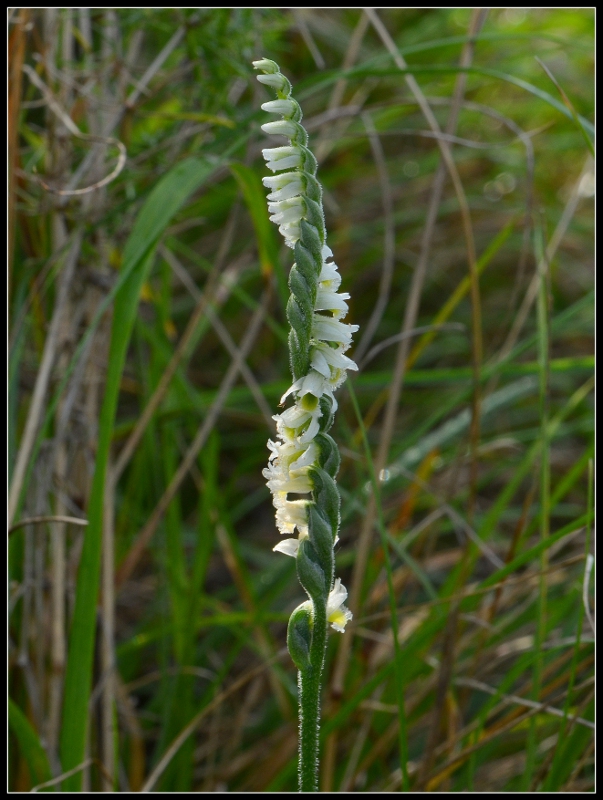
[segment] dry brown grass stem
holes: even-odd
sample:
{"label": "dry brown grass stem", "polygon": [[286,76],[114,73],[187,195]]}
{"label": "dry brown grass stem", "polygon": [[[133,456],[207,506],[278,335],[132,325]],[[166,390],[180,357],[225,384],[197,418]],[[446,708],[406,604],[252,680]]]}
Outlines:
{"label": "dry brown grass stem", "polygon": [[[353,66],[359,54],[362,41],[369,25],[368,17],[361,10],[358,22],[351,36],[342,65],[342,70],[348,70]],[[330,119],[327,115],[343,110],[341,106],[347,84],[346,78],[340,78],[335,84],[327,105],[325,120]],[[326,131],[318,141],[314,150],[318,163],[322,162],[334,145],[334,139],[328,140]],[[306,129],[311,130],[311,126],[306,123]],[[344,131],[340,130],[338,135]],[[350,108],[349,103],[346,109]],[[359,113],[359,108],[355,113]]]}
{"label": "dry brown grass stem", "polygon": [[469,678],[458,677],[453,680],[455,685],[471,688],[484,692],[493,696],[500,696],[502,702],[511,705],[515,704],[528,708],[536,708],[547,713],[561,718],[565,717],[569,720],[594,730],[595,726],[592,721],[570,714],[566,715],[563,710],[546,703],[539,703],[517,695],[502,693],[497,689],[481,681]]}
{"label": "dry brown grass stem", "polygon": [[383,209],[384,232],[383,263],[377,298],[361,339],[354,354],[357,363],[361,361],[368,350],[385,311],[389,298],[394,269],[395,253],[395,233],[393,199],[385,158],[382,146],[371,116],[368,112],[363,112],[361,117],[368,136],[376,166],[380,186]]}
{"label": "dry brown grass stem", "polygon": [[64,324],[64,315],[68,307],[68,299],[76,266],[80,253],[83,237],[83,229],[79,226],[72,235],[71,244],[65,257],[65,261],[57,282],[57,295],[52,318],[44,344],[42,359],[38,370],[25,426],[16,460],[9,494],[8,511],[8,522],[11,523],[17,511],[23,485],[39,426],[44,412],[46,395],[58,349],[61,345],[60,334]]}
{"label": "dry brown grass stem", "polygon": [[[274,427],[271,409],[266,400],[259,384],[248,364],[244,361],[241,367],[241,374],[249,389],[266,423],[268,429],[272,434]],[[173,253],[161,245],[160,252],[172,269],[186,287],[197,303],[201,302],[202,295],[183,266]],[[217,314],[212,304],[206,302],[206,313],[215,331],[231,358],[236,358],[237,347],[228,330]]]}
{"label": "dry brown grass stem", "polygon": [[[484,729],[485,733],[477,743],[454,753],[445,761],[437,766],[435,776],[432,774],[425,787],[426,791],[433,791],[459,767],[466,761],[468,756],[490,742],[496,737],[522,723],[536,713],[547,712],[550,708],[550,702],[532,703],[519,696],[501,695],[499,702],[489,710],[487,719],[492,720],[491,724]],[[475,720],[457,730],[453,737],[435,747],[432,757],[439,758],[454,751],[462,740],[466,738],[480,726],[479,720]],[[396,736],[396,722],[393,722],[360,765],[358,771],[365,770]],[[412,706],[415,707],[427,693],[433,690],[431,679],[415,688]],[[415,775],[422,769],[423,761],[409,765],[409,773]],[[508,705],[514,706],[504,717],[498,718]],[[562,656],[558,661],[568,661],[571,657],[571,651]],[[569,725],[576,724],[578,715],[573,715]],[[400,784],[401,773],[399,779],[389,788],[393,789]],[[558,667],[558,662],[553,669],[549,668],[546,673],[550,673]],[[525,714],[520,710],[526,706],[530,708]],[[529,684],[523,691],[529,691]],[[460,684],[464,684],[464,679],[460,679]]]}
{"label": "dry brown grass stem", "polygon": [[304,17],[304,11],[307,9],[293,8],[292,10],[296,25],[306,45],[313,58],[318,69],[323,71],[326,67],[326,63],[315,41]]}
{"label": "dry brown grass stem", "polygon": [[[228,290],[230,282],[236,279],[239,264],[235,264],[220,274],[222,258],[219,252],[216,260],[207,280],[204,293],[198,292],[196,306],[172,356],[162,375],[160,380],[145,408],[117,459],[113,474],[113,481],[117,482],[131,458],[155,412],[164,398],[179,365],[187,353],[198,326],[211,303],[216,301],[221,285]],[[237,211],[235,207],[226,226],[220,253],[226,254],[233,237],[236,223]],[[162,253],[165,259],[169,251],[163,247]],[[221,297],[222,303],[225,298],[224,292]]]}
{"label": "dry brown grass stem", "polygon": [[[445,168],[440,164],[433,182],[418,264],[414,270],[401,333],[406,333],[415,327],[421,293],[426,273],[430,249],[444,182]],[[384,420],[375,465],[377,476],[385,466],[393,432],[399,399],[402,389],[410,339],[405,336],[400,342],[397,353],[395,369]],[[375,515],[374,500],[371,495],[359,536],[350,592],[350,606],[357,614],[361,586],[370,548]],[[336,697],[341,695],[352,643],[352,634],[345,633],[341,642],[333,675],[332,692]],[[365,9],[367,14],[400,68],[405,69],[406,65],[382,23],[372,9]],[[406,76],[407,83],[434,131],[440,132],[439,126],[413,76]],[[455,187],[461,208],[464,195],[450,153],[447,143],[439,140],[439,145],[451,176],[456,175]],[[457,91],[450,116],[447,132],[452,133],[455,127],[462,96]],[[472,234],[467,236],[469,259],[475,260]],[[476,20],[474,24],[474,30],[480,29]],[[468,58],[464,55],[462,61]]]}
{"label": "dry brown grass stem", "polygon": [[95,758],[87,758],[86,760],[74,768],[61,774],[50,780],[35,786],[29,791],[36,792],[48,787],[55,786],[67,778],[80,772],[88,769],[90,766],[95,765],[99,768],[105,779],[109,779],[110,776],[106,775],[104,766]]}
{"label": "dry brown grass stem", "polygon": [[[528,707],[546,712],[553,707],[552,716],[564,715],[553,704],[551,694],[567,685],[567,675],[558,671],[572,659],[574,641],[552,641],[551,646],[558,647],[562,644],[568,648],[546,668],[545,677],[549,682],[544,685],[541,695],[542,701],[534,705],[524,701],[523,695],[529,694],[531,687],[531,679],[526,682],[512,695],[503,693],[495,706],[489,709],[488,718],[492,722],[485,733],[495,735],[506,729],[507,722],[515,725],[522,712],[515,707],[499,720],[507,705]],[[504,600],[504,612],[507,623],[509,610],[522,609],[521,598],[535,590],[538,584],[538,573],[530,572],[520,577],[507,581],[505,585],[507,591]],[[478,626],[464,635],[457,645],[458,653],[468,653],[454,664],[454,669],[462,675],[451,680],[455,685],[471,687],[479,690],[488,685],[483,681],[477,681],[475,686],[470,682],[474,679],[465,676],[473,661],[472,652],[472,643],[481,630]],[[438,675],[435,670],[432,675],[414,682],[408,686],[407,712],[409,716],[434,690]],[[454,735],[432,749],[430,762],[453,752],[460,742],[465,739],[482,724],[477,719],[455,731]],[[397,721],[394,721],[382,735],[358,767],[357,773],[365,770],[391,745],[397,734]],[[497,656],[498,648],[485,663],[486,673],[493,670],[498,674],[501,659],[509,658],[511,652]],[[426,757],[420,762],[409,766],[409,772],[415,775],[424,772]],[[583,555],[569,559],[554,566],[556,570],[582,559]],[[530,650],[530,645],[519,637],[517,644],[523,650]],[[393,705],[380,711],[398,712]],[[388,645],[390,658],[393,644],[390,636]],[[437,767],[438,771],[451,765],[447,762]],[[429,790],[433,778],[430,777],[424,787]],[[559,703],[564,698],[556,694],[555,702]],[[423,603],[416,608],[424,611],[427,604]],[[412,611],[412,607],[406,607],[406,617]],[[547,576],[551,574],[553,567],[547,569]],[[492,586],[486,591],[492,591],[498,587]],[[492,690],[491,694],[496,694],[498,690]],[[480,741],[491,741],[491,737]],[[467,755],[472,751],[461,751]],[[388,658],[384,652],[382,659]],[[433,768],[429,774],[433,777]]]}
{"label": "dry brown grass stem", "polygon": [[[120,123],[126,112],[134,107],[141,94],[146,94],[148,85],[183,38],[185,34],[185,27],[181,26],[169,40],[149,66],[140,79],[135,81],[135,87],[115,113],[107,119],[105,126],[100,135],[104,139],[110,135]],[[66,191],[72,190],[97,162],[98,156],[105,144],[100,144],[92,148],[75,172],[66,187]],[[129,67],[134,63],[141,44],[141,37],[133,37],[124,64],[124,79],[131,78]],[[68,198],[66,196],[61,202],[66,203]]]}
{"label": "dry brown grass stem", "polygon": [[73,136],[84,141],[99,143],[105,145],[113,145],[119,149],[119,155],[117,164],[111,173],[105,177],[82,189],[58,189],[49,185],[38,176],[37,179],[44,189],[57,195],[64,196],[74,196],[87,194],[112,182],[121,172],[125,166],[127,155],[126,149],[122,142],[110,136],[100,136],[82,133],[69,116],[61,107],[59,103],[54,97],[51,91],[32,68],[25,64],[21,67],[34,85],[41,91],[48,106]]}
{"label": "dry brown grass stem", "polygon": [[148,793],[152,790],[174,756],[185,741],[193,732],[203,719],[221,705],[226,699],[275,663],[289,654],[287,648],[283,648],[266,662],[246,673],[238,679],[227,689],[223,691],[204,707],[185,727],[169,746],[162,757],[145,782],[140,791]]}
{"label": "dry brown grass stem", "polygon": [[[547,703],[530,704],[530,709],[523,714],[515,707],[502,722],[494,722],[476,744],[465,748],[448,759],[442,764],[438,765],[438,772],[430,780],[426,787],[427,791],[433,791],[474,752],[485,746],[494,739],[504,733],[523,723],[535,715],[547,711],[549,707]],[[499,704],[491,710],[490,717],[499,712],[506,703],[504,697]],[[523,707],[527,704],[523,698],[516,698],[522,702],[513,704]],[[574,715],[571,724],[576,724],[578,715]],[[437,755],[445,751],[443,746]],[[465,730],[462,735],[467,735]],[[459,733],[457,740],[461,738]]]}
{"label": "dry brown grass stem", "polygon": [[550,265],[574,215],[581,197],[581,188],[583,180],[593,169],[592,157],[588,154],[582,170],[572,189],[563,211],[549,242],[546,247],[543,260],[536,267],[534,274],[526,291],[523,300],[504,343],[494,360],[495,364],[505,359],[509,354],[517,341],[530,312],[539,290],[541,278],[544,273],[546,265]]}
{"label": "dry brown grass stem", "polygon": [[170,483],[156,506],[149,519],[138,535],[116,574],[116,584],[118,588],[128,579],[150,541],[160,521],[206,441],[241,370],[241,365],[251,350],[264,319],[271,292],[266,289],[261,303],[254,313],[240,346],[236,357],[232,360],[219,388],[215,399],[208,411],[204,421]]}
{"label": "dry brown grass stem", "polygon": [[128,777],[129,785],[124,786],[127,791],[139,791],[144,779],[144,765],[145,755],[144,750],[143,731],[137,715],[135,705],[121,679],[118,670],[114,676],[114,684],[117,709],[130,736],[130,763]]}
{"label": "dry brown grass stem", "polygon": [[19,164],[18,131],[19,111],[21,103],[22,83],[22,67],[25,57],[26,33],[30,15],[29,9],[23,8],[19,10],[19,18],[9,36],[8,49],[9,74],[8,91],[8,240],[8,271],[9,293],[12,282],[12,275],[15,245],[16,211],[16,199],[17,171]]}
{"label": "dry brown grass stem", "polygon": [[[536,582],[541,575],[549,575],[557,571],[563,570],[572,565],[584,560],[584,555],[580,554],[569,558],[561,562],[551,565],[544,571],[537,570],[527,572],[516,578],[506,578],[490,586],[481,589],[474,585],[467,586],[465,590],[447,598],[440,598],[430,601],[424,601],[418,604],[406,604],[397,610],[400,615],[436,607],[445,603],[458,602],[468,598],[473,598],[496,591],[526,584],[530,581]],[[391,616],[389,610],[363,616],[351,624],[358,635],[362,635],[362,626],[382,620],[387,620]],[[382,634],[376,633],[370,629],[366,629],[367,636],[383,642]],[[567,642],[573,644],[573,640]]]}
{"label": "dry brown grass stem", "polygon": [[62,515],[50,515],[46,516],[40,516],[23,519],[11,526],[8,530],[9,535],[20,528],[32,524],[42,524],[55,522],[58,523],[74,524],[80,526],[84,526],[88,525],[88,521],[84,519]]}
{"label": "dry brown grass stem", "polygon": [[[216,537],[225,562],[245,608],[249,611],[253,619],[257,611],[257,606],[243,574],[226,530],[219,522],[216,526]],[[266,625],[261,622],[255,622],[253,626],[253,632],[260,655],[264,660],[269,660],[274,656],[276,648],[272,637]],[[285,720],[291,717],[291,707],[284,688],[276,671],[271,667],[269,677],[272,692],[276,699],[282,716]]]}
{"label": "dry brown grass stem", "polygon": [[[438,143],[444,163],[439,165],[433,182],[418,262],[413,273],[401,333],[405,334],[416,326],[419,307],[438,210],[440,205],[446,170],[452,179],[461,212],[472,284],[474,383],[474,395],[471,432],[474,465],[479,431],[479,366],[481,362],[481,322],[479,314],[479,298],[474,240],[469,211],[463,188],[447,142],[439,138]],[[379,477],[387,462],[410,348],[410,336],[400,340],[375,462],[375,474]],[[359,536],[349,598],[350,608],[356,615],[359,611],[360,594],[370,549],[376,510],[374,498],[371,494]],[[352,629],[344,634],[339,647],[331,684],[331,695],[335,703],[342,694],[352,646],[353,633]],[[400,69],[406,69],[406,63],[385,27],[374,10],[367,7],[364,11]],[[439,125],[417,82],[412,75],[406,75],[405,80],[433,132],[441,133]],[[446,133],[454,134],[463,97],[466,78],[462,72],[457,78]],[[484,14],[478,11],[473,14],[470,25],[470,35],[477,33],[485,20]],[[466,66],[472,60],[473,46],[469,41],[462,50],[461,65]],[[333,764],[337,738],[334,733],[327,744],[327,760]]]}

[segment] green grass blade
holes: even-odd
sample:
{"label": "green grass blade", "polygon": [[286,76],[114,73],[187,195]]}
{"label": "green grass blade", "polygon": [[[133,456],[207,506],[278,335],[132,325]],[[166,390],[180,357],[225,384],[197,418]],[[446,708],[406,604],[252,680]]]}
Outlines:
{"label": "green grass blade", "polygon": [[[576,725],[562,742],[548,779],[547,786],[551,787],[548,791],[563,791],[563,785],[569,778],[576,765],[589,746],[592,742],[592,731],[588,728],[581,725]],[[587,719],[594,720],[594,701],[591,701],[582,715]]]}
{"label": "green grass blade", "polygon": [[578,530],[587,523],[587,516],[586,514],[574,520],[551,535],[545,540],[526,550],[512,560],[510,563],[499,569],[479,584],[477,589],[482,589],[495,584],[501,581],[516,570],[538,557],[544,551],[566,536]]}
{"label": "green grass blade", "polygon": [[[540,441],[541,445],[540,466],[540,539],[545,542],[549,535],[550,499],[550,459],[548,429],[549,357],[549,341],[547,271],[546,266],[540,266],[540,284],[536,310],[537,314],[539,376],[539,400],[541,427]],[[548,563],[548,552],[545,548],[540,555],[540,570],[535,643],[535,655],[533,667],[532,698],[535,702],[539,701],[542,682],[543,657],[542,646],[546,632],[547,602],[547,588],[545,573]],[[536,764],[537,732],[536,718],[532,717],[530,721],[523,783],[525,790],[529,790]],[[535,230],[536,257],[538,265],[545,265],[541,226]]]}
{"label": "green grass blade", "polygon": [[[570,677],[564,707],[564,714],[551,767],[542,787],[544,791],[559,791],[564,772],[567,755],[567,749],[565,745],[565,737],[568,725],[567,718],[573,699],[573,692],[575,683],[581,644],[584,616],[584,604],[580,603],[578,614],[576,638],[570,671]],[[589,459],[588,466],[588,487],[585,549],[586,561],[584,580],[586,580],[588,569],[588,559],[592,557],[590,550],[590,545],[594,490],[593,483],[593,462]]]}
{"label": "green grass blade", "polygon": [[[362,436],[366,460],[369,471],[377,511],[378,523],[385,566],[386,570],[395,658],[396,688],[396,697],[398,709],[399,731],[399,752],[403,791],[409,791],[408,760],[407,723],[406,719],[402,663],[402,654],[398,638],[398,623],[396,611],[396,600],[388,542],[388,534],[384,523],[379,485],[362,416],[351,381],[348,385],[348,390]],[[431,585],[418,566],[408,559],[408,554],[404,553],[407,562],[411,568],[418,569],[420,578]]]}
{"label": "green grass blade", "polygon": [[[408,369],[414,363],[420,354],[433,340],[437,334],[436,328],[446,322],[461,301],[469,292],[471,280],[469,275],[465,275],[448,299],[434,318],[432,323],[434,330],[429,331],[422,335],[412,350],[407,361]],[[513,217],[493,239],[478,260],[475,266],[479,277],[506,241],[518,221]]]}
{"label": "green grass blade", "polygon": [[[9,698],[9,725],[10,729],[16,737],[22,754],[28,766],[32,787],[51,780],[52,774],[46,753],[41,744],[38,736],[27,718],[11,698]],[[54,791],[54,787],[47,787],[44,791]]]}
{"label": "green grass blade", "polygon": [[573,104],[550,70],[537,56],[536,59],[543,68],[558,90],[565,104],[571,113],[573,119],[580,131],[584,139],[588,149],[592,156],[595,157],[595,152],[593,144],[585,129],[584,125],[580,117],[577,113]]}
{"label": "green grass blade", "polygon": [[[388,470],[390,479],[423,460],[429,452],[442,447],[469,428],[471,417],[470,409],[466,408],[456,415],[425,436],[411,448],[407,449],[399,459],[389,465]],[[496,391],[483,400],[481,412],[482,417],[501,409],[516,401],[521,397],[532,392],[537,382],[532,377],[525,377]]]}
{"label": "green grass blade", "polygon": [[[159,182],[141,209],[124,251],[122,270],[127,276],[115,299],[106,386],[100,417],[98,447],[89,508],[89,524],[86,530],[77,580],[75,606],[69,641],[60,747],[62,765],[64,772],[79,765],[84,757],[91,683],[103,525],[103,503],[107,465],[112,436],[120,384],[126,353],[138,307],[140,291],[153,261],[154,251],[160,237],[173,216],[182,206],[190,194],[197,189],[214,169],[213,165],[195,158],[180,163]],[[81,773],[65,780],[63,789],[77,792],[81,786]]]}
{"label": "green grass blade", "polygon": [[[404,69],[398,67],[384,68],[377,68],[364,64],[349,70],[336,70],[330,73],[321,72],[321,80],[313,84],[311,89],[298,93],[298,97],[302,99],[336,82],[342,78],[349,79],[361,77],[386,77],[397,74],[428,75],[464,73],[487,76],[509,83],[544,101],[569,119],[574,120],[572,112],[560,101],[544,90],[540,89],[527,81],[500,70],[484,67],[461,67],[455,64],[439,66],[409,66]],[[580,123],[588,133],[594,136],[594,124],[579,114]]]}

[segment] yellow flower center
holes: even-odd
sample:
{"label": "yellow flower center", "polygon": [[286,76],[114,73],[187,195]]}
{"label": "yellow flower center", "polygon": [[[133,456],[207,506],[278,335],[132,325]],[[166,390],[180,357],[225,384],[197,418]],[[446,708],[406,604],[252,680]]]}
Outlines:
{"label": "yellow flower center", "polygon": [[314,411],[317,407],[319,401],[317,397],[309,393],[303,395],[300,401],[301,407],[306,411],[310,412]]}
{"label": "yellow flower center", "polygon": [[347,621],[346,617],[340,607],[329,614],[328,619],[328,623],[335,624],[341,627],[345,627]]}

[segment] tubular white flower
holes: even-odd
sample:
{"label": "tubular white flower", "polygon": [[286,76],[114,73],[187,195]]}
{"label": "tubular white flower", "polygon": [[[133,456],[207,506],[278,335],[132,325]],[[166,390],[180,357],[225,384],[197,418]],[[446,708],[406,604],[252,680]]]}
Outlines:
{"label": "tubular white flower", "polygon": [[357,364],[343,354],[347,348],[343,346],[335,349],[321,342],[316,342],[312,351],[311,362],[312,367],[326,378],[329,382],[333,390],[338,388],[345,379],[347,370],[358,370]]}
{"label": "tubular white flower", "polygon": [[305,204],[301,195],[290,199],[282,200],[278,202],[272,202],[268,203],[268,209],[271,215],[269,219],[277,224],[282,225],[294,223],[298,225],[302,218],[305,212]]}
{"label": "tubular white flower", "polygon": [[280,74],[273,74],[261,75],[257,76],[258,81],[263,84],[271,87],[278,91],[282,91],[286,88],[288,81]]}
{"label": "tubular white flower", "polygon": [[334,263],[328,264],[323,262],[323,266],[319,278],[319,288],[328,289],[332,291],[337,291],[341,283],[341,275],[337,272],[337,267]]}
{"label": "tubular white flower", "polygon": [[279,226],[279,231],[285,240],[286,244],[292,248],[297,240],[298,241],[301,235],[299,223],[291,222],[293,223],[283,224]]}
{"label": "tubular white flower", "polygon": [[349,347],[352,341],[352,334],[358,330],[358,325],[352,325],[343,323],[332,317],[328,317],[315,313],[313,319],[312,331],[314,338],[324,341],[334,342]]}
{"label": "tubular white flower", "polygon": [[299,470],[305,467],[312,465],[316,462],[318,456],[314,442],[311,442],[301,456],[291,463],[289,469],[292,471]]}
{"label": "tubular white flower", "polygon": [[349,308],[345,300],[350,298],[349,293],[338,293],[326,288],[318,288],[315,306],[315,310],[319,311],[326,310],[333,312],[334,319],[345,315]]}
{"label": "tubular white flower", "polygon": [[300,174],[295,171],[291,171],[271,176],[265,177],[261,180],[265,186],[273,191],[281,190],[292,184],[298,187],[298,194],[302,191],[303,186]]}
{"label": "tubular white flower", "polygon": [[277,148],[263,149],[262,154],[267,163],[267,167],[273,172],[284,169],[300,168],[303,164],[303,153],[299,146],[283,146]]}
{"label": "tubular white flower", "polygon": [[296,557],[299,549],[299,539],[293,539],[289,538],[281,541],[273,548],[273,551],[282,553],[289,556]]}
{"label": "tubular white flower", "polygon": [[288,501],[283,498],[281,502],[276,509],[276,520],[279,531],[282,535],[294,534],[296,527],[299,533],[299,538],[292,540],[296,541],[298,546],[300,541],[308,535],[306,501]]}
{"label": "tubular white flower", "polygon": [[300,192],[304,190],[300,180],[290,182],[282,188],[272,192],[267,197],[267,199],[272,202],[277,202],[286,200],[300,194]]}
{"label": "tubular white flower", "polygon": [[282,214],[286,211],[293,210],[300,220],[305,210],[303,200],[300,195],[292,198],[268,203],[268,209],[269,213],[275,215]]}
{"label": "tubular white flower", "polygon": [[280,415],[280,419],[287,428],[299,429],[311,416],[311,412],[304,409],[299,405],[297,404],[288,409]]}
{"label": "tubular white flower", "polygon": [[343,632],[348,621],[352,619],[352,613],[344,606],[344,602],[347,598],[348,593],[338,577],[335,581],[334,586],[329,595],[327,606],[327,617],[333,628],[339,632]]}
{"label": "tubular white flower", "polygon": [[[278,100],[269,101],[261,105],[261,109],[267,112],[279,114],[289,117],[293,117],[296,113],[296,105],[293,101],[289,100],[278,99]],[[264,129],[263,125],[261,129]]]}
{"label": "tubular white flower", "polygon": [[[327,603],[327,620],[337,632],[344,632],[346,624],[351,620],[353,616],[351,611],[345,607],[344,603],[349,593],[341,583],[341,579],[337,578],[329,595]],[[301,606],[311,611],[311,603],[308,601]],[[285,552],[285,548],[279,547],[280,552]],[[286,550],[293,549],[292,547],[287,546]],[[299,549],[299,545],[295,549]]]}
{"label": "tubular white flower", "polygon": [[261,128],[265,133],[277,135],[283,135],[289,137],[299,135],[300,131],[304,130],[299,124],[289,120],[279,120],[277,121],[269,122],[262,125]]}

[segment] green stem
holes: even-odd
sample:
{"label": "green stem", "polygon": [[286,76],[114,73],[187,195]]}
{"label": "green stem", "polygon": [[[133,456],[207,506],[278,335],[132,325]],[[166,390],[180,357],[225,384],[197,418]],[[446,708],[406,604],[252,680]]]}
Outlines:
{"label": "green stem", "polygon": [[299,747],[299,791],[304,792],[318,792],[319,737],[321,678],[324,665],[327,636],[326,598],[318,603],[314,600],[312,639],[310,653],[310,666],[298,672],[300,726]]}

